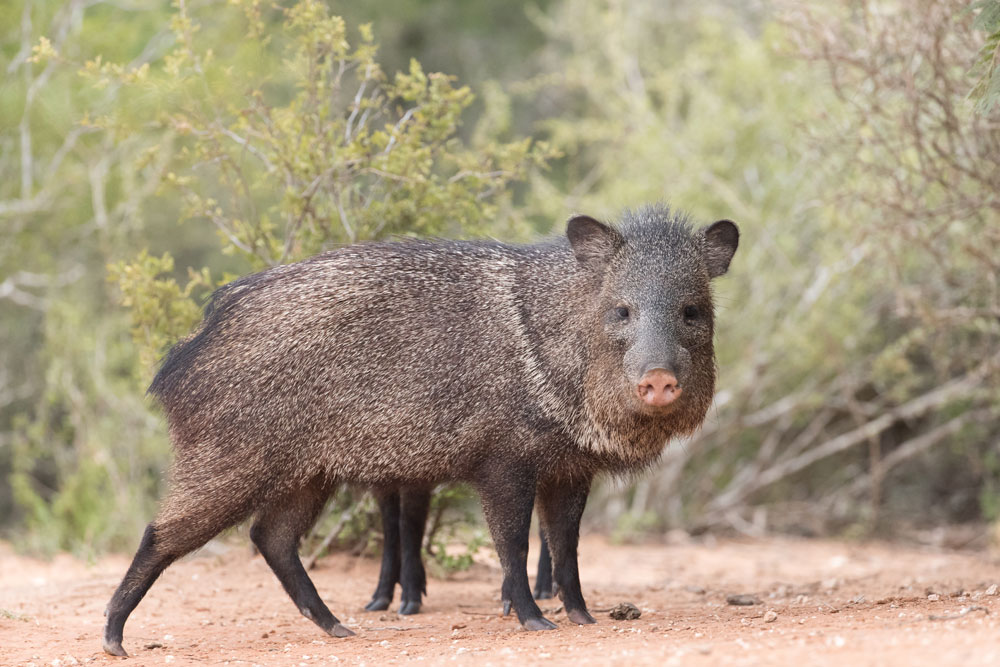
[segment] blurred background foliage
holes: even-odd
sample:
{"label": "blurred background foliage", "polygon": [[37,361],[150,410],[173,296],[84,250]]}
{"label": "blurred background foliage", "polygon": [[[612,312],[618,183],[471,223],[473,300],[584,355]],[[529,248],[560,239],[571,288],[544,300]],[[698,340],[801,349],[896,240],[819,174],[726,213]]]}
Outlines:
{"label": "blurred background foliage", "polygon": [[[559,232],[572,211],[614,219],[623,207],[662,199],[704,221],[728,216],[740,223],[744,239],[730,275],[718,283],[720,393],[701,432],[668,448],[660,467],[636,479],[606,481],[594,490],[587,525],[627,538],[671,530],[890,536],[984,546],[1000,513],[1000,100],[1000,0],[790,2],[612,0],[340,2],[16,0],[0,5],[0,323],[0,531],[26,550],[89,553],[133,548],[164,486],[171,456],[161,415],[144,393],[163,351],[196,324],[207,292],[233,277],[353,241],[397,235],[488,236],[520,242]],[[376,511],[360,490],[344,488],[333,500],[306,549],[369,548]],[[482,539],[468,491],[449,487],[436,498],[428,544],[444,568],[462,567],[467,554],[444,549],[454,535],[475,549]]]}

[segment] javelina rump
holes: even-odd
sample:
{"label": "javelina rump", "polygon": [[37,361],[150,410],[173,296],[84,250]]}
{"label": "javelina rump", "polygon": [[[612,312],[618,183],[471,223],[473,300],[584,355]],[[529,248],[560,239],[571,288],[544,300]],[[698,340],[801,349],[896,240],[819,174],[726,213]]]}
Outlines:
{"label": "javelina rump", "polygon": [[250,536],[301,612],[332,636],[353,635],[322,603],[297,554],[298,540],[315,519],[336,483],[349,482],[380,489],[429,486],[444,480],[466,480],[477,488],[503,571],[502,592],[528,630],[555,628],[533,601],[525,568],[530,518],[536,497],[568,619],[578,623],[592,622],[581,591],[576,558],[579,524],[592,478],[601,472],[624,473],[651,465],[672,436],[689,433],[701,425],[714,393],[713,307],[709,280],[725,272],[739,240],[736,225],[723,220],[697,231],[662,206],[627,213],[618,229],[582,215],[570,219],[566,238],[521,247],[492,242],[411,241],[355,245],[242,278],[216,291],[200,330],[170,351],[149,390],[162,402],[175,452],[171,489],[145,533],[134,560],[108,606],[103,648],[121,656],[123,623],[160,573],[175,559],[199,547],[223,529],[254,516]]}

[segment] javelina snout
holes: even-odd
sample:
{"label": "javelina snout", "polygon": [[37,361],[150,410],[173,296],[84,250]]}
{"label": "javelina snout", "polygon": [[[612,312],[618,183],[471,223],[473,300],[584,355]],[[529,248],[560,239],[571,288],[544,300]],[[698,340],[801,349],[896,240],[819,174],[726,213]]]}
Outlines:
{"label": "javelina snout", "polygon": [[[655,463],[669,439],[700,427],[713,397],[715,381],[711,279],[725,273],[739,241],[735,224],[724,220],[698,230],[662,205],[626,213],[620,227],[578,215],[569,221],[566,236],[526,246],[483,241],[411,241],[357,244],[242,278],[216,291],[198,331],[171,349],[149,389],[164,407],[175,455],[170,487],[108,609],[103,645],[108,654],[125,655],[121,636],[129,615],[164,568],[229,527],[251,518],[251,537],[298,609],[327,633],[338,637],[350,634],[319,597],[297,554],[297,546],[338,484],[345,482],[377,489],[427,489],[446,481],[465,481],[476,487],[503,571],[502,594],[526,629],[552,629],[532,597],[525,566],[532,509],[537,504],[566,618],[575,623],[593,622],[582,594],[577,563],[579,527],[592,479],[600,473],[627,474]],[[401,565],[400,574],[408,573],[412,602],[418,606],[422,569]],[[417,513],[406,525],[420,525],[425,515]],[[417,530],[405,540],[419,546]]]}
{"label": "javelina snout", "polygon": [[678,384],[677,379],[673,373],[661,367],[657,367],[645,372],[638,382],[636,390],[639,397],[646,405],[655,408],[662,408],[670,405],[680,396],[682,389]]}

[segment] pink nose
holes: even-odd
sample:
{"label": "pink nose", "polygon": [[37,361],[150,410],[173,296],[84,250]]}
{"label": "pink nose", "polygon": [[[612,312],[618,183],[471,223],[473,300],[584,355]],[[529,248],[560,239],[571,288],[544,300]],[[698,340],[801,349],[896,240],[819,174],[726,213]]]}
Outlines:
{"label": "pink nose", "polygon": [[682,391],[674,374],[659,368],[647,372],[638,383],[637,393],[641,400],[648,405],[656,407],[667,406],[676,400]]}

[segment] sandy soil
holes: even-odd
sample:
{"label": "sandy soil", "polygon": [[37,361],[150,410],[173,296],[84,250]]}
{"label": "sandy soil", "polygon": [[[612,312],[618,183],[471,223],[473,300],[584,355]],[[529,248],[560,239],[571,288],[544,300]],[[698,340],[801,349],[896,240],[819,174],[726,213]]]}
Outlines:
{"label": "sandy soil", "polygon": [[[170,567],[135,611],[125,629],[125,647],[133,657],[123,665],[244,664],[276,665],[393,664],[415,661],[494,665],[524,663],[682,665],[831,664],[870,665],[1000,665],[1000,559],[988,554],[932,551],[886,545],[788,540],[690,542],[670,545],[613,545],[598,537],[587,537],[581,545],[582,575],[588,602],[599,624],[582,628],[568,623],[557,601],[544,601],[541,607],[560,629],[542,633],[524,632],[513,618],[499,617],[499,567],[487,561],[447,580],[430,579],[423,614],[409,617],[363,611],[378,573],[376,560],[340,555],[323,560],[312,573],[315,583],[335,614],[358,634],[345,640],[328,637],[299,615],[261,558],[252,556],[246,548],[215,545]],[[0,665],[119,664],[100,650],[102,610],[128,563],[125,557],[108,557],[91,566],[63,555],[48,563],[17,556],[0,544]],[[612,621],[606,610],[626,600],[643,610],[638,621]],[[739,607],[726,603],[729,594],[754,594],[761,603]]]}

